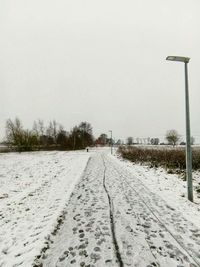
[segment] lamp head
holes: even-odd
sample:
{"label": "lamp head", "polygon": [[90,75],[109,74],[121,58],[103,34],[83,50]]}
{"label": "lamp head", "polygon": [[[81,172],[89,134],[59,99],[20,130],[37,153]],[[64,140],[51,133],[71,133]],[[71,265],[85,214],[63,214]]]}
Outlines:
{"label": "lamp head", "polygon": [[165,59],[171,61],[176,61],[180,62],[189,63],[190,58],[189,57],[175,56],[169,56]]}

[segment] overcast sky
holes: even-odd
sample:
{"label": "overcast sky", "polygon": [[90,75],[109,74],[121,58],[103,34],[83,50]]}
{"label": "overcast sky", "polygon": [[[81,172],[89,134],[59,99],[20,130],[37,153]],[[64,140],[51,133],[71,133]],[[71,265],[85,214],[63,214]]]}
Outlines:
{"label": "overcast sky", "polygon": [[19,117],[26,128],[31,128],[34,120],[40,118],[47,122],[54,119],[61,123],[67,130],[82,121],[91,122],[96,136],[111,129],[115,138],[138,137],[163,137],[168,129],[176,129],[180,134],[185,135],[184,72],[184,64],[166,61],[166,55],[179,55],[191,57],[189,65],[189,76],[191,131],[193,136],[200,141],[200,1],[194,0],[103,0],[0,0],[0,89],[1,93],[0,102],[0,118],[1,136],[3,136],[6,119]]}

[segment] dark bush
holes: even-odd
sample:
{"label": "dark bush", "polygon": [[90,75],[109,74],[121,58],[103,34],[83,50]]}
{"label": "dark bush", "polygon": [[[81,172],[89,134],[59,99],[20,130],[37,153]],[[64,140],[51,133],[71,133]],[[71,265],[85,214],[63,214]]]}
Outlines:
{"label": "dark bush", "polygon": [[[122,157],[136,163],[148,164],[149,166],[156,167],[161,166],[166,168],[167,169],[176,169],[183,170],[186,168],[185,155],[185,151],[183,148],[163,149],[140,148],[136,147],[132,147],[128,146],[130,147],[120,147],[118,150]],[[193,150],[193,169],[195,170],[200,169],[200,150],[195,149],[197,150]]]}

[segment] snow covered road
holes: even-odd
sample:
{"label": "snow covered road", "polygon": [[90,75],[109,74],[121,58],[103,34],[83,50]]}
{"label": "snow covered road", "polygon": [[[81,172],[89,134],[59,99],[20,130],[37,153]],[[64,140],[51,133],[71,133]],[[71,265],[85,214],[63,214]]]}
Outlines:
{"label": "snow covered road", "polygon": [[50,248],[45,251],[38,260],[37,266],[61,267],[68,266],[86,266],[90,267],[97,266],[101,267],[104,266],[139,266],[143,267],[158,266],[170,267],[187,266],[189,267],[200,266],[200,227],[184,217],[184,214],[174,208],[170,205],[161,197],[153,192],[141,182],[139,178],[126,168],[126,166],[117,159],[104,153],[96,153],[91,156],[84,174],[79,182],[76,186],[65,210],[66,217],[57,234],[53,237],[51,237],[49,242]]}

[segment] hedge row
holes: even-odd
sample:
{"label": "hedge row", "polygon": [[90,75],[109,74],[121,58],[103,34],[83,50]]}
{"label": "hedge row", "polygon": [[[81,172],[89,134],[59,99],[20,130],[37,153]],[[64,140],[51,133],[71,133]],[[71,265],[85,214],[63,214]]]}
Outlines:
{"label": "hedge row", "polygon": [[[159,149],[142,148],[131,146],[123,147],[122,145],[118,150],[122,157],[131,161],[137,163],[147,164],[153,167],[156,167],[161,166],[167,169],[177,169],[184,170],[186,167],[185,154],[185,150],[180,148],[168,149]],[[194,170],[200,169],[200,150],[196,149],[192,152],[193,157],[193,161],[192,165]]]}

